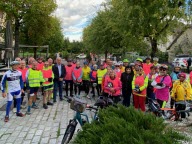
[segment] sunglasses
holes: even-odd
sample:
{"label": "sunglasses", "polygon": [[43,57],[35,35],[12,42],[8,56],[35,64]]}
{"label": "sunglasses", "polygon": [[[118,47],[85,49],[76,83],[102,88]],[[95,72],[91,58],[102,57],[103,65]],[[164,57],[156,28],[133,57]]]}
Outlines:
{"label": "sunglasses", "polygon": [[179,76],[179,78],[186,78],[183,76]]}
{"label": "sunglasses", "polygon": [[158,69],[161,71],[166,71],[168,69]]}

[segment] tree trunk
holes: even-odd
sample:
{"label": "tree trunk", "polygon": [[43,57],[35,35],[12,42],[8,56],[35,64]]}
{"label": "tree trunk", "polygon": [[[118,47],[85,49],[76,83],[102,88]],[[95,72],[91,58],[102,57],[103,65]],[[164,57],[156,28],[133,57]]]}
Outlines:
{"label": "tree trunk", "polygon": [[34,51],[34,57],[36,60],[37,56],[37,48],[35,46]]}
{"label": "tree trunk", "polygon": [[106,50],[105,50],[105,61],[107,58],[108,51]]}
{"label": "tree trunk", "polygon": [[20,26],[19,19],[16,19],[15,22],[15,55],[13,56],[18,57],[19,53],[19,30]]}
{"label": "tree trunk", "polygon": [[158,50],[157,47],[157,40],[153,38],[150,38],[151,46],[152,50],[151,51],[151,58],[154,58]]}

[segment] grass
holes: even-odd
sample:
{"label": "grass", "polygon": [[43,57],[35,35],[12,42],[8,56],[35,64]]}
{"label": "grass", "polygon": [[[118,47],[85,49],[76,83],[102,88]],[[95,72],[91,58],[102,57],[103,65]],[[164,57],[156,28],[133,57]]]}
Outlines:
{"label": "grass", "polygon": [[57,132],[57,139],[60,135],[60,128],[61,124],[59,122],[59,126]]}
{"label": "grass", "polygon": [[57,115],[57,111],[56,109],[55,114],[53,120],[55,120]]}

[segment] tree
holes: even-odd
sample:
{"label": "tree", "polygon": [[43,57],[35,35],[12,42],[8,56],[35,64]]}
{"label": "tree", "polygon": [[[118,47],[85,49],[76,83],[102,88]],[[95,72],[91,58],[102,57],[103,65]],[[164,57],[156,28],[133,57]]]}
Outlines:
{"label": "tree", "polygon": [[189,19],[190,20],[191,15],[186,16],[185,11],[187,6],[191,8],[191,2],[186,6],[185,0],[157,0],[153,1],[149,0],[139,0],[135,1],[131,0],[112,0],[105,4],[104,3],[104,7],[92,21],[90,25],[84,29],[83,35],[83,39],[85,46],[91,49],[98,50],[104,52],[117,50],[123,54],[126,50],[133,51],[143,52],[144,49],[149,54],[154,57],[158,50],[158,43],[162,43],[167,41],[167,36],[173,33],[175,28],[180,25],[182,21]]}
{"label": "tree", "polygon": [[160,41],[165,41],[168,35],[172,33],[174,28],[176,27],[181,23],[179,22],[186,19],[185,12],[186,6],[184,0],[154,0],[156,1],[144,0],[135,1],[129,0],[112,0],[110,4],[111,6],[111,10],[114,15],[113,19],[114,18],[117,22],[113,25],[121,32],[124,31],[125,34],[130,34],[138,38],[145,38],[150,42],[151,48],[151,55],[153,58],[158,50],[157,48],[159,40]]}
{"label": "tree", "polygon": [[[1,0],[0,3],[0,9],[5,12],[8,16],[9,18],[13,18],[14,22],[15,22],[14,27],[15,25],[15,56],[18,56],[19,50],[19,43],[20,27],[25,27],[25,26],[30,24],[33,31],[34,29],[37,30],[32,32],[39,32],[40,35],[46,33],[44,32],[48,29],[43,28],[46,23],[47,19],[51,13],[55,10],[56,6],[56,5],[53,0],[40,0],[42,1],[36,0]],[[38,33],[35,35],[39,36]],[[38,43],[40,41],[39,39]]]}
{"label": "tree", "polygon": [[108,20],[110,16],[107,10],[104,11],[100,12],[99,12],[97,16],[97,17],[94,18],[92,22],[88,27],[84,29],[83,35],[83,39],[85,46],[86,47],[93,52],[100,52],[98,53],[104,52],[105,54],[105,58],[107,57],[107,53],[109,52],[113,52],[115,50],[113,49],[118,49],[122,47],[121,44],[122,37],[121,36],[116,30],[111,27],[109,22]]}

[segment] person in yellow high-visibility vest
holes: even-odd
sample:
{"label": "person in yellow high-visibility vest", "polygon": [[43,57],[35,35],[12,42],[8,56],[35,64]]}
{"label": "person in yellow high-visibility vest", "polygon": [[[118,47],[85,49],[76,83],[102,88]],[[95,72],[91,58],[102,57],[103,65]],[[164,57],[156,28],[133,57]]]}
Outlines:
{"label": "person in yellow high-visibility vest", "polygon": [[53,92],[53,83],[54,75],[52,71],[53,70],[49,68],[49,64],[47,60],[44,64],[44,66],[42,70],[42,74],[44,79],[46,80],[43,84],[44,95],[43,98],[43,108],[46,109],[49,107],[46,105],[52,105],[54,104],[50,102],[51,95]]}
{"label": "person in yellow high-visibility vest", "polygon": [[[53,59],[51,58],[48,59],[48,64],[49,64],[48,68],[52,70],[52,68],[54,64],[53,63]],[[51,98],[53,99],[53,91],[51,94]]]}
{"label": "person in yellow high-visibility vest", "polygon": [[104,77],[107,72],[107,70],[108,69],[104,68],[104,64],[102,62],[100,65],[100,69],[97,70],[97,80],[99,91],[100,96],[101,95],[102,87],[101,86],[103,77]]}
{"label": "person in yellow high-visibility vest", "polygon": [[38,106],[36,104],[36,99],[38,90],[40,86],[40,82],[44,82],[48,80],[46,79],[44,79],[42,75],[42,72],[38,70],[37,69],[37,63],[38,65],[37,61],[33,61],[32,64],[32,68],[29,68],[29,69],[26,74],[26,81],[28,88],[29,86],[29,91],[30,95],[29,96],[28,106],[27,113],[25,113],[30,115],[31,113],[31,105],[32,107],[32,108],[37,109],[38,109]]}

